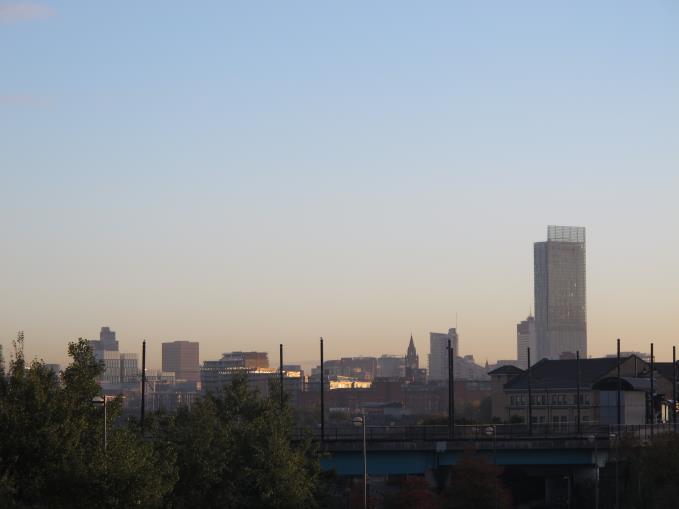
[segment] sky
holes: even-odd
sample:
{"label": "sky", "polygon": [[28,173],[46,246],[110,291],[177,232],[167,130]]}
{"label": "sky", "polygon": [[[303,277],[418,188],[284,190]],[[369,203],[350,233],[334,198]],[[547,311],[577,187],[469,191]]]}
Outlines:
{"label": "sky", "polygon": [[231,350],[263,350],[276,360],[278,343],[284,343],[287,361],[309,362],[318,358],[318,337],[325,337],[326,357],[404,353],[411,333],[425,365],[429,333],[459,326],[461,351],[482,362],[516,357],[516,323],[528,315],[533,304],[532,242],[544,240],[549,223],[587,227],[587,278],[589,354],[613,353],[618,336],[624,350],[648,351],[653,340],[658,360],[670,359],[672,345],[678,343],[679,279],[679,4],[674,0],[623,1],[401,1],[11,2],[0,1],[0,340],[7,357],[18,329],[26,332],[26,355],[64,364],[67,342],[79,337],[96,338],[103,324],[117,331],[122,351],[140,352],[142,337],[148,341],[150,367],[160,367],[160,342],[181,339],[199,340],[201,361]]}

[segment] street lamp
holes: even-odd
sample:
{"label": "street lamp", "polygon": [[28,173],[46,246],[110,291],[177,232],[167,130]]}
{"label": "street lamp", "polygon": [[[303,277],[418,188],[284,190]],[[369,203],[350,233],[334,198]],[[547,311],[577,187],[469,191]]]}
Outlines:
{"label": "street lamp", "polygon": [[365,414],[363,411],[362,414],[363,415],[354,417],[352,421],[355,426],[362,426],[363,446],[363,478],[364,482],[363,505],[364,509],[367,509],[367,459],[366,436],[366,423]]}
{"label": "street lamp", "polygon": [[598,452],[598,446],[596,438],[596,435],[593,434],[588,436],[588,441],[594,445],[594,450],[595,472],[595,509],[599,509],[599,475]]}
{"label": "street lamp", "polygon": [[107,446],[107,401],[116,398],[113,396],[109,396],[106,395],[102,396],[95,396],[92,400],[93,404],[98,407],[103,405],[104,411],[104,449],[106,452]]}
{"label": "street lamp", "polygon": [[[496,442],[497,426],[492,425],[485,428],[485,435],[493,437],[493,464],[497,467],[497,451]],[[494,473],[495,476],[494,481],[494,487],[495,509],[499,507],[497,479],[498,475],[497,468]]]}

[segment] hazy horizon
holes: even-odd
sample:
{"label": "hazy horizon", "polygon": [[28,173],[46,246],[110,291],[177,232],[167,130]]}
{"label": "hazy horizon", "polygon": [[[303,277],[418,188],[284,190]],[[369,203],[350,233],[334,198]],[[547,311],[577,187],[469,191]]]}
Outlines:
{"label": "hazy horizon", "polygon": [[0,212],[2,288],[0,295],[0,340],[7,360],[17,330],[26,332],[26,355],[64,364],[68,340],[97,337],[102,325],[117,331],[121,351],[140,352],[142,338],[148,339],[149,367],[159,367],[162,340],[200,340],[200,361],[234,350],[265,350],[276,363],[278,343],[286,345],[286,362],[317,359],[319,336],[326,338],[326,357],[405,353],[411,332],[424,367],[431,333],[459,325],[461,354],[473,354],[478,363],[516,357],[516,326],[533,307],[533,242],[545,240],[549,223],[587,227],[587,302],[589,355],[613,354],[618,336],[625,351],[648,351],[653,340],[657,359],[668,360],[679,338],[673,328],[679,308],[679,121],[679,5],[669,0],[648,2],[484,3],[433,2],[425,7],[402,2],[257,4],[210,2],[200,5],[151,2],[121,6],[64,2],[0,2],[0,153]]}

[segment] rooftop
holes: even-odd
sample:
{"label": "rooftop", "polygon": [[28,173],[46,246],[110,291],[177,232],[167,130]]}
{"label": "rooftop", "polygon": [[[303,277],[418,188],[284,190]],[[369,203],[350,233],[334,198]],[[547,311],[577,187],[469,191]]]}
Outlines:
{"label": "rooftop", "polygon": [[[536,389],[575,388],[578,370],[578,361],[574,359],[562,360],[555,360],[543,359],[531,367],[530,371],[531,381],[531,386]],[[597,381],[608,374],[617,367],[617,358],[592,358],[590,359],[580,359],[580,384],[583,388],[590,387]],[[524,372],[505,384],[505,390],[520,390],[528,388],[528,370]],[[620,360],[622,362],[630,357]]]}

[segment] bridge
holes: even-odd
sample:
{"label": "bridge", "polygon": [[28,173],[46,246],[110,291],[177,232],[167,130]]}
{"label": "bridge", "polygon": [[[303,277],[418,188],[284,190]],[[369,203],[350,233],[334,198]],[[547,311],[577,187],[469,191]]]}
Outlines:
{"label": "bridge", "polygon": [[[456,426],[450,431],[447,426],[365,426],[368,475],[388,475],[423,474],[431,470],[456,465],[465,454],[483,458],[489,463],[504,466],[559,466],[591,468],[604,467],[622,439],[635,439],[642,443],[656,434],[672,432],[672,424],[636,426],[582,425],[578,428],[575,424],[553,426],[516,424],[500,425],[489,424],[474,426]],[[319,430],[296,430],[296,438],[301,439],[305,436],[318,441],[326,455],[322,460],[322,468],[330,470],[334,469],[339,475],[350,476],[363,475],[363,427],[346,426],[326,428],[322,442]]]}

